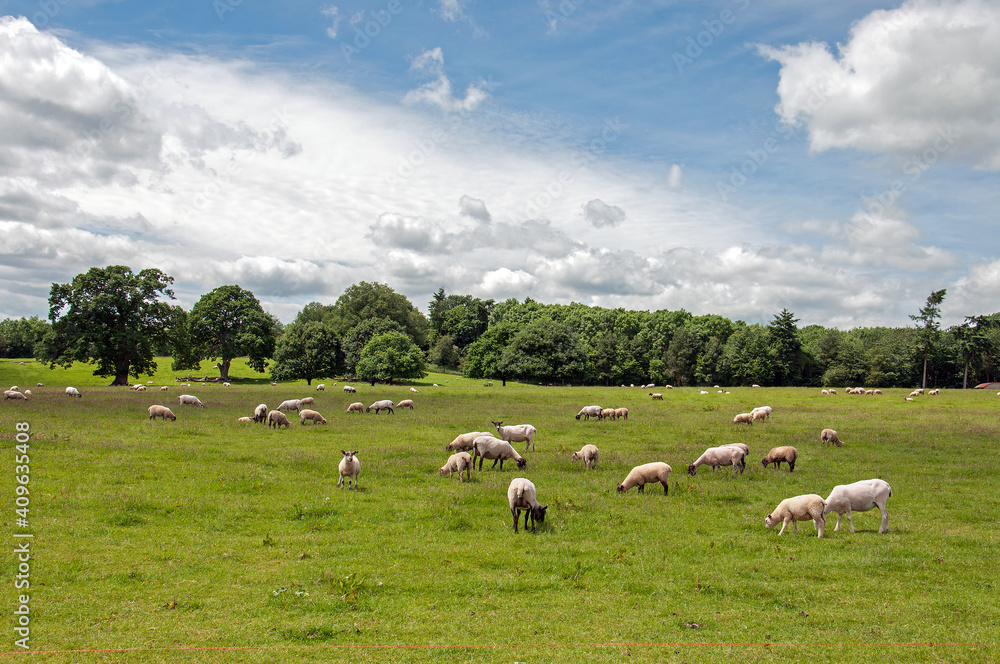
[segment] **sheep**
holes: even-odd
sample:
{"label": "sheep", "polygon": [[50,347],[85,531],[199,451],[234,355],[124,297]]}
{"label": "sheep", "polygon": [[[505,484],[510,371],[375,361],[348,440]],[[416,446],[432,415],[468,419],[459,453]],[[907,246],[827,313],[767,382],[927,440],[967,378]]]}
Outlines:
{"label": "sheep", "polygon": [[418,391],[416,388],[412,387],[409,388],[411,393],[418,393]]}
{"label": "sheep", "polygon": [[159,391],[168,391],[168,386],[161,386],[159,389]]}
{"label": "sheep", "polygon": [[916,397],[921,395],[923,393],[919,390],[913,390],[909,395],[909,397]]}
{"label": "sheep", "polygon": [[282,411],[289,411],[294,410],[297,412],[301,410],[302,402],[298,399],[284,400],[277,408],[277,410]]}
{"label": "sheep", "polygon": [[870,393],[874,395],[883,395],[883,391],[880,389],[875,389],[870,392]]}
{"label": "sheep", "polygon": [[671,390],[675,388],[672,385],[668,384],[664,386],[664,389]]}
{"label": "sheep", "polygon": [[19,386],[15,385],[14,385],[10,387],[8,391],[15,391],[13,392],[20,391],[20,390]]}
{"label": "sheep", "polygon": [[39,382],[36,385],[36,387],[43,387],[43,383]]}
{"label": "sheep", "polygon": [[739,413],[733,418],[732,423],[744,423],[748,425],[748,426],[752,426],[754,418],[751,413]]}
{"label": "sheep", "polygon": [[598,405],[589,405],[591,406],[586,406],[581,409],[575,417],[578,421],[583,415],[587,421],[592,417],[596,417],[601,420],[602,407]]}
{"label": "sheep", "polygon": [[277,386],[277,382],[272,381],[271,383],[270,381],[270,385],[273,387]]}
{"label": "sheep", "polygon": [[340,478],[336,486],[343,488],[344,484],[344,478],[348,477],[347,486],[349,490],[351,487],[351,481],[353,477],[353,488],[358,489],[358,476],[360,472],[361,464],[356,451],[349,452],[342,450],[343,457],[339,464],[339,472]]}
{"label": "sheep", "polygon": [[705,390],[700,390],[699,393],[701,395],[705,395],[709,394],[709,392]]}
{"label": "sheep", "polygon": [[744,457],[749,456],[750,451],[748,446],[744,443],[727,443],[719,446],[720,447],[735,447],[741,449],[744,453]]}
{"label": "sheep", "polygon": [[927,393],[930,396],[934,395],[935,396],[940,394],[940,389],[933,389]]}
{"label": "sheep", "polygon": [[652,400],[663,400],[663,396],[662,393],[649,393],[649,396],[651,396]]}
{"label": "sheep", "polygon": [[789,472],[793,472],[798,454],[797,449],[792,446],[779,446],[771,449],[761,462],[764,468],[767,468],[769,464],[773,464],[779,469],[782,462],[787,462],[789,466]]}
{"label": "sheep", "polygon": [[638,486],[638,493],[644,493],[644,484],[658,482],[662,485],[664,492],[664,496],[668,495],[668,481],[672,468],[667,464],[663,462],[652,462],[634,467],[617,487],[617,492],[624,493],[634,486]]}
{"label": "sheep", "polygon": [[525,451],[527,452],[529,445],[533,451],[535,451],[534,440],[534,436],[537,431],[535,427],[529,424],[524,424],[504,426],[502,421],[491,421],[498,433],[500,438],[508,442],[519,442],[526,441]]}
{"label": "sheep", "polygon": [[888,514],[886,508],[886,501],[892,494],[891,487],[886,481],[879,479],[870,479],[856,482],[852,484],[835,486],[826,500],[824,515],[837,511],[837,522],[834,531],[838,531],[841,521],[841,516],[846,513],[850,526],[851,532],[855,532],[852,517],[852,511],[867,511],[877,507],[882,515],[879,533],[884,533],[888,531]]}
{"label": "sheep", "polygon": [[231,383],[227,382],[223,382],[223,386],[226,387],[231,387]]}
{"label": "sheep", "polygon": [[615,415],[616,419],[628,419],[628,408],[623,407],[615,409]]}
{"label": "sheep", "polygon": [[393,406],[393,402],[390,400],[381,400],[375,402],[366,408],[366,412],[370,412],[373,408],[378,415],[381,410],[388,410],[390,414],[394,414]]}
{"label": "sheep", "polygon": [[265,403],[260,403],[255,409],[253,418],[256,423],[263,423],[266,421],[268,413],[268,408]]}
{"label": "sheep", "polygon": [[254,418],[249,416],[243,416],[236,419],[240,423],[247,423],[254,422]]}
{"label": "sheep", "polygon": [[346,411],[347,413],[354,412],[363,413],[365,408],[363,402],[354,402],[347,407]]}
{"label": "sheep", "polygon": [[599,419],[615,419],[615,409],[611,408],[606,409],[602,409],[601,417]]}
{"label": "sheep", "polygon": [[486,432],[468,432],[458,436],[450,443],[445,448],[452,451],[465,451],[472,450],[475,439],[481,436],[488,436],[492,437],[492,433]]}
{"label": "sheep", "polygon": [[830,394],[828,390],[826,389],[822,389],[821,392],[822,395],[826,396]]}
{"label": "sheep", "polygon": [[462,477],[463,471],[466,475],[466,478],[471,482],[472,457],[466,452],[458,452],[450,456],[444,466],[438,470],[441,476],[447,475],[450,477],[457,471],[459,475],[460,482],[463,481]]}
{"label": "sheep", "polygon": [[519,469],[525,469],[527,460],[520,456],[509,442],[496,438],[491,435],[477,437],[473,442],[473,464],[477,457],[480,457],[479,470],[482,471],[483,459],[493,459],[494,463],[491,469],[496,467],[498,460],[502,472],[503,460],[514,459]]}
{"label": "sheep", "polygon": [[529,517],[531,518],[533,533],[535,529],[535,522],[543,523],[547,507],[538,504],[536,489],[532,482],[524,478],[516,478],[511,481],[508,490],[508,499],[511,513],[513,517],[514,533],[518,532],[519,511],[525,511],[524,527],[526,531]]}
{"label": "sheep", "polygon": [[30,389],[26,389],[23,393],[26,398],[29,398],[33,396],[33,395]]}
{"label": "sheep", "polygon": [[837,395],[837,390],[833,388],[831,388],[828,390],[830,395]]}
{"label": "sheep", "polygon": [[65,392],[66,396],[82,398],[82,395],[78,389],[74,387],[66,387]]}
{"label": "sheep", "polygon": [[147,389],[145,385],[139,385],[135,386],[135,391],[138,392],[143,392],[147,391]]}
{"label": "sheep", "polygon": [[812,519],[817,531],[817,537],[822,538],[825,528],[825,511],[826,504],[822,497],[816,494],[806,494],[782,500],[772,513],[765,516],[765,527],[770,528],[779,522],[783,524],[778,534],[782,535],[789,522],[792,522],[794,533],[798,534],[797,522]]}
{"label": "sheep", "polygon": [[324,385],[326,384],[321,383],[316,386],[316,391],[325,391],[326,386]]}
{"label": "sheep", "polygon": [[306,397],[298,400],[299,401],[301,405],[314,405],[316,400],[312,397]]}
{"label": "sheep", "polygon": [[588,471],[590,469],[592,464],[595,465],[599,457],[599,450],[594,444],[585,444],[579,452],[574,452],[571,456],[571,461],[574,461],[582,459],[584,461],[585,467]]}
{"label": "sheep", "polygon": [[276,428],[283,426],[287,429],[290,425],[286,415],[282,412],[277,410],[273,410],[268,413],[267,420],[269,428]]}
{"label": "sheep", "polygon": [[398,408],[408,408],[412,410],[414,409],[414,402],[410,399],[406,399],[398,402],[395,407]]}
{"label": "sheep", "polygon": [[185,394],[178,397],[180,405],[191,405],[203,408],[205,407],[203,403],[195,396]]}
{"label": "sheep", "polygon": [[300,425],[304,425],[305,421],[308,420],[312,421],[314,425],[319,424],[327,424],[327,420],[317,411],[306,409],[299,411]]}
{"label": "sheep", "polygon": [[742,473],[745,467],[745,459],[746,453],[742,448],[731,446],[720,446],[706,449],[700,457],[694,462],[688,466],[688,472],[690,476],[695,476],[697,472],[698,467],[702,465],[708,465],[712,466],[713,470],[717,470],[720,466],[727,466],[732,465],[734,469],[732,474]]}
{"label": "sheep", "polygon": [[822,430],[821,435],[821,439],[823,446],[831,444],[838,446],[842,446],[842,442],[839,438],[837,431],[827,428]]}
{"label": "sheep", "polygon": [[172,421],[176,421],[176,417],[168,407],[160,405],[153,405],[148,408],[149,419],[153,420],[159,416],[164,420],[169,419]]}
{"label": "sheep", "polygon": [[769,419],[773,411],[772,407],[768,406],[760,406],[753,408],[750,412],[753,416],[760,412],[766,413],[764,419]]}
{"label": "sheep", "polygon": [[23,400],[27,401],[28,399],[24,394],[19,391],[15,390],[5,390],[4,393],[4,400],[12,399],[13,400]]}
{"label": "sheep", "polygon": [[752,422],[755,422],[759,420],[764,420],[768,419],[769,415],[766,411],[760,410],[755,412],[750,413]]}
{"label": "sheep", "polygon": [[759,388],[762,387],[758,384],[752,384],[751,388]]}
{"label": "sheep", "polygon": [[353,387],[348,385],[343,386],[343,391],[346,393],[356,393],[357,389]]}

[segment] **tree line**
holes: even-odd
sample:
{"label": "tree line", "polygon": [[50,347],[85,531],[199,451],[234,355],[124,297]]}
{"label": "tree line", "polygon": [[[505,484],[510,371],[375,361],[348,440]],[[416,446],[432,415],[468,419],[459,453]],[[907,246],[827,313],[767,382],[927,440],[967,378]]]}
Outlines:
{"label": "tree line", "polygon": [[77,275],[71,283],[51,286],[48,321],[37,317],[0,320],[0,357],[34,357],[55,367],[93,361],[96,375],[111,377],[117,386],[156,369],[155,356],[171,356],[173,370],[201,370],[201,362],[212,361],[222,380],[228,380],[231,359],[243,356],[256,372],[270,372],[272,380],[307,380],[344,377],[375,383],[422,377],[430,364],[471,378],[551,384],[627,384],[809,386],[924,387],[964,387],[996,380],[1000,361],[1000,314],[968,316],[962,324],[942,330],[938,319],[946,290],[933,291],[908,327],[858,328],[846,331],[812,325],[800,328],[794,314],[785,308],[764,325],[677,310],[640,311],[539,303],[531,299],[484,300],[468,295],[435,293],[426,315],[386,284],[363,282],[349,286],[334,304],[308,303],[287,326],[265,311],[253,293],[235,285],[221,286],[202,296],[188,311],[171,303],[173,278],[154,268],[134,273],[126,266],[108,266]]}

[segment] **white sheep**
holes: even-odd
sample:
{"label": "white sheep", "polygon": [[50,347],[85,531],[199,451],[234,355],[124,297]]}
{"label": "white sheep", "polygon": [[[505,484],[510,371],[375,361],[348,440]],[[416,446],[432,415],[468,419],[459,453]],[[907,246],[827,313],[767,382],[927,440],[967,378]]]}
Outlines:
{"label": "white sheep", "polygon": [[783,523],[778,535],[782,535],[788,523],[792,523],[794,532],[798,535],[797,521],[813,520],[814,525],[818,533],[817,537],[822,537],[825,529],[825,502],[822,497],[816,494],[807,494],[785,499],[779,503],[775,510],[765,517],[765,527],[770,528],[779,522]]}
{"label": "white sheep", "polygon": [[472,450],[475,439],[481,436],[488,436],[492,437],[492,433],[488,432],[468,432],[457,436],[453,441],[446,446],[446,449],[453,451],[465,451]]}
{"label": "white sheep", "polygon": [[593,417],[601,418],[602,407],[598,405],[589,405],[591,406],[586,406],[581,409],[576,416],[577,421],[583,417],[588,420]]}
{"label": "white sheep", "polygon": [[152,420],[159,416],[164,420],[169,419],[176,422],[176,417],[168,407],[160,405],[153,405],[148,408],[149,418]]}
{"label": "white sheep", "polygon": [[754,415],[760,412],[765,412],[765,419],[769,419],[773,411],[773,408],[765,405],[766,406],[759,406],[754,408],[749,412]]}
{"label": "white sheep", "polygon": [[289,421],[283,412],[277,410],[273,410],[268,413],[267,420],[269,428],[276,428],[283,426],[287,429],[290,425]]}
{"label": "white sheep", "polygon": [[29,398],[33,396],[33,394],[30,389],[26,389],[23,393],[26,398]]}
{"label": "white sheep", "polygon": [[135,386],[135,391],[138,392],[143,392],[147,391],[147,389],[145,385],[139,385]]}
{"label": "white sheep", "polygon": [[767,411],[760,410],[750,413],[752,422],[767,420],[769,418],[769,414]]}
{"label": "white sheep", "polygon": [[706,449],[700,457],[694,462],[688,466],[688,474],[695,477],[698,468],[702,465],[710,465],[715,472],[719,467],[732,465],[734,469],[732,474],[742,473],[745,467],[745,459],[746,453],[742,448],[733,446],[720,446]]}
{"label": "white sheep", "polygon": [[231,387],[231,383],[227,382],[223,382],[223,386],[226,387]]}
{"label": "white sheep", "polygon": [[414,402],[410,399],[406,399],[398,402],[395,406],[397,408],[408,408],[412,410],[414,409]]}
{"label": "white sheep", "polygon": [[191,405],[203,408],[205,407],[203,403],[195,396],[185,394],[178,397],[180,405]]}
{"label": "white sheep", "polygon": [[649,393],[649,397],[650,395],[653,400],[663,400],[663,396],[662,393]]}
{"label": "white sheep", "polygon": [[870,479],[856,482],[852,484],[835,486],[826,500],[825,514],[832,512],[837,512],[837,523],[834,530],[838,531],[841,521],[841,516],[846,513],[850,526],[851,532],[855,532],[852,517],[852,511],[867,511],[877,507],[881,514],[880,534],[888,531],[888,515],[886,507],[887,500],[892,494],[891,487],[886,481],[879,479]]}
{"label": "white sheep", "polygon": [[651,462],[634,467],[617,487],[618,493],[624,493],[634,486],[638,486],[638,493],[644,493],[644,484],[658,482],[662,485],[664,491],[664,495],[668,495],[668,486],[669,476],[672,470],[670,466],[663,462]]}
{"label": "white sheep", "polygon": [[356,451],[349,452],[342,450],[343,457],[339,464],[339,472],[340,478],[336,486],[343,488],[344,484],[344,478],[348,477],[347,486],[350,490],[352,478],[354,490],[358,488],[358,476],[360,472],[361,464]]}
{"label": "white sheep", "polygon": [[74,397],[82,398],[82,395],[78,389],[74,387],[65,387],[65,393],[67,396]]}
{"label": "white sheep", "polygon": [[515,534],[518,532],[519,511],[525,511],[524,527],[526,531],[529,517],[532,523],[532,531],[535,531],[535,522],[543,523],[547,507],[539,505],[535,486],[532,482],[524,478],[516,478],[511,481],[508,490],[508,500],[511,513],[513,517]]}
{"label": "white sheep", "polygon": [[381,410],[388,410],[390,414],[394,414],[394,406],[392,400],[381,400],[373,403],[366,408],[366,412],[370,412],[373,408],[378,415]]}
{"label": "white sheep", "polygon": [[727,443],[720,446],[721,447],[736,447],[742,450],[745,456],[749,456],[749,448],[747,444],[743,443]]}
{"label": "white sheep", "polygon": [[752,384],[751,388],[759,388],[762,387],[758,384]]}
{"label": "white sheep", "polygon": [[346,393],[356,393],[357,389],[353,387],[348,385],[343,386],[343,391]]}
{"label": "white sheep", "polygon": [[243,416],[236,419],[240,423],[249,423],[254,422],[254,418],[249,416]]}
{"label": "white sheep", "polygon": [[15,390],[5,390],[4,393],[4,401],[9,399],[14,400],[23,400],[27,401],[28,399],[24,394],[19,391]]}
{"label": "white sheep", "polygon": [[525,469],[527,460],[520,456],[509,442],[496,438],[491,435],[484,435],[476,438],[473,442],[473,463],[479,457],[479,471],[481,471],[484,459],[492,459],[494,463],[491,469],[496,467],[498,460],[502,472],[503,461],[513,459],[516,463],[519,469]]}
{"label": "white sheep", "polygon": [[327,420],[317,411],[306,409],[302,409],[299,413],[300,421],[300,425],[304,425],[305,421],[309,420],[313,422],[314,426],[317,424],[327,424]]}
{"label": "white sheep", "polygon": [[769,464],[774,464],[780,471],[780,466],[782,462],[788,463],[789,468],[789,472],[793,472],[798,455],[797,449],[792,446],[780,446],[771,449],[761,462],[763,467],[767,468]]}
{"label": "white sheep", "polygon": [[414,387],[410,387],[409,389],[411,393],[418,393],[418,390]]}
{"label": "white sheep", "polygon": [[941,390],[938,388],[934,389],[933,389],[927,393],[930,396],[935,395],[939,395]]}
{"label": "white sheep", "polygon": [[628,415],[629,411],[628,408],[623,407],[615,409],[615,419],[628,419]]}
{"label": "white sheep", "polygon": [[821,431],[821,440],[823,445],[832,444],[838,446],[842,446],[842,442],[839,438],[837,431],[827,428]]}
{"label": "white sheep", "polygon": [[43,387],[43,383],[39,382],[36,385],[36,387]]}
{"label": "white sheep", "polygon": [[582,459],[584,461],[585,467],[588,471],[593,463],[595,466],[599,457],[599,450],[594,444],[585,444],[579,452],[572,453],[571,457],[571,461],[574,461]]}
{"label": "white sheep", "polygon": [[826,389],[822,389],[821,392],[822,395],[826,396],[830,394],[828,390]]}
{"label": "white sheep", "polygon": [[450,478],[456,472],[458,472],[460,481],[462,481],[462,474],[465,473],[468,480],[471,481],[472,457],[466,452],[458,452],[450,456],[444,466],[438,470],[441,477],[447,474]]}
{"label": "white sheep", "polygon": [[301,400],[297,399],[290,399],[282,402],[278,405],[277,410],[282,411],[289,411],[293,410],[297,412],[300,410],[302,405]]}
{"label": "white sheep", "polygon": [[312,397],[306,397],[298,400],[299,401],[301,405],[314,405],[316,400]]}
{"label": "white sheep", "polygon": [[253,418],[256,423],[263,423],[266,421],[268,413],[268,408],[266,404],[260,403],[254,410],[254,414]]}
{"label": "white sheep", "polygon": [[326,386],[324,385],[326,384],[321,383],[316,386],[316,391],[325,391]]}
{"label": "white sheep", "polygon": [[537,431],[533,425],[528,424],[524,424],[504,426],[502,421],[492,421],[501,439],[510,442],[526,442],[525,452],[527,452],[529,445],[533,451],[535,451],[534,440],[534,436]]}
{"label": "white sheep", "polygon": [[748,425],[748,426],[752,426],[754,418],[752,414],[747,412],[743,413],[739,413],[733,418],[732,423],[744,423]]}
{"label": "white sheep", "polygon": [[606,409],[602,409],[600,420],[609,419],[615,419],[615,409],[611,408]]}
{"label": "white sheep", "polygon": [[354,402],[347,407],[346,411],[347,413],[354,412],[362,413],[365,412],[365,408],[363,402]]}
{"label": "white sheep", "polygon": [[168,391],[168,386],[161,386],[159,389],[159,391]]}

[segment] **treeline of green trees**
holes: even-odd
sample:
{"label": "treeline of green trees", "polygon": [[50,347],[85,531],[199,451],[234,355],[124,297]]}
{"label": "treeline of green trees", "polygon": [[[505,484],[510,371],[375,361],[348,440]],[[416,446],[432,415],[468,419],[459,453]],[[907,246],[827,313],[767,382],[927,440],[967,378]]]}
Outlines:
{"label": "treeline of green trees", "polygon": [[963,387],[997,379],[1000,356],[1000,314],[967,317],[963,324],[940,330],[940,306],[947,291],[934,291],[913,319],[913,327],[840,330],[814,325],[799,328],[793,313],[782,309],[767,325],[749,325],[717,315],[696,316],[683,310],[635,311],[581,305],[544,305],[531,299],[495,301],[437,291],[429,305],[429,318],[386,284],[362,282],[348,287],[334,304],[309,303],[288,326],[266,313],[252,293],[235,285],[221,286],[202,296],[189,312],[168,303],[172,278],[155,269],[134,274],[125,266],[109,266],[78,275],[71,284],[52,284],[48,322],[37,317],[0,320],[0,357],[35,357],[54,366],[94,361],[96,375],[113,376],[117,385],[155,368],[154,356],[171,356],[173,370],[198,369],[208,359],[227,381],[231,359],[245,356],[250,366],[278,380],[308,380],[347,376],[370,382],[422,377],[429,363],[474,378],[562,384],[760,385],[771,386]]}

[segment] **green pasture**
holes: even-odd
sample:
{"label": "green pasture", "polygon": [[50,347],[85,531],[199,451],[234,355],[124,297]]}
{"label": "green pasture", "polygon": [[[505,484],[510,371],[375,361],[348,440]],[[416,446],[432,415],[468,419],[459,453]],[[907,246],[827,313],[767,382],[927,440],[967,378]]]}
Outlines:
{"label": "green pasture", "polygon": [[[173,373],[162,369],[144,394],[108,386],[85,366],[54,370],[30,361],[1,360],[0,386],[33,390],[29,402],[0,402],[5,548],[14,550],[16,533],[31,533],[30,660],[15,645],[18,563],[13,553],[4,557],[5,661],[88,662],[875,662],[993,662],[1000,656],[1000,564],[1000,400],[994,391],[949,391],[904,402],[905,390],[886,390],[884,396],[821,396],[819,388],[729,388],[731,395],[688,388],[667,391],[655,402],[640,388],[505,386],[440,374],[395,386],[356,384],[356,396],[327,380],[325,393],[299,382],[274,385],[235,361],[232,374],[254,380],[180,387]],[[784,498],[805,493],[827,495],[834,485],[874,477],[890,482],[889,534],[878,534],[879,512],[854,513],[855,534],[844,525],[818,540],[811,522],[800,522],[798,536],[764,528],[764,516]],[[437,475],[455,434],[491,428],[490,420],[534,424],[539,431],[525,471],[484,467],[468,484]],[[235,421],[259,404],[312,395],[329,424],[276,430]],[[517,475],[532,479],[549,513],[537,532],[513,533],[505,488]],[[707,446],[740,441],[752,448],[745,475],[702,468],[694,478],[685,469]],[[16,527],[15,425],[30,423],[30,509],[27,528]],[[658,459],[674,467],[667,497],[657,485],[620,495],[614,489],[634,465]],[[344,413],[349,402],[413,398],[417,408],[376,415]],[[362,466],[358,491],[336,488],[341,449],[357,450]],[[761,468],[760,457],[778,445],[795,445],[801,454],[795,472]],[[588,404],[630,408],[628,421],[576,421],[575,412]],[[772,420],[749,427],[730,424],[733,415],[764,404],[774,407]],[[596,469],[588,472],[569,455],[589,442],[602,450]],[[149,421],[146,409],[157,402],[173,408],[177,422]],[[844,447],[823,448],[818,435],[825,426],[838,430]],[[205,409],[176,405],[181,393],[198,395]],[[65,397],[66,384],[80,388],[83,399]]]}

